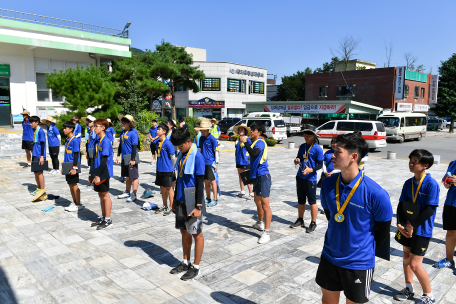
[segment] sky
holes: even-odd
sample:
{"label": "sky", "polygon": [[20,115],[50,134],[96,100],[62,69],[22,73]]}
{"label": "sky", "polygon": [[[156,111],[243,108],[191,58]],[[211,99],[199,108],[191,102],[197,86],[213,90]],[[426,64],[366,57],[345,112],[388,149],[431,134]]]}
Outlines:
{"label": "sky", "polygon": [[377,63],[377,68],[386,65],[385,42],[393,45],[391,66],[405,66],[404,53],[409,52],[418,57],[417,65],[423,64],[427,73],[437,73],[441,60],[447,60],[456,50],[455,12],[456,0],[441,0],[427,1],[419,0],[345,1],[323,0],[303,1],[288,0],[284,1],[256,0],[205,1],[201,0],[141,1],[136,0],[124,1],[113,0],[77,1],[16,0],[4,2],[0,8],[36,14],[121,29],[131,21],[129,30],[132,47],[152,50],[163,40],[178,45],[207,49],[207,61],[222,61],[267,68],[269,74],[277,75],[277,83],[281,82],[281,77],[291,75],[308,67],[314,69],[331,60],[331,49],[336,49],[340,40],[349,34],[360,41],[358,53],[354,58]]}

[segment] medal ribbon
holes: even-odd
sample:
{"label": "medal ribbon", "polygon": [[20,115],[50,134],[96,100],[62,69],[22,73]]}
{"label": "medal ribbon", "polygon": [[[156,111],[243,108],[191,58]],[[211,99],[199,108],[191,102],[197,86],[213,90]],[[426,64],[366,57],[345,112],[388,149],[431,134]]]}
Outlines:
{"label": "medal ribbon", "polygon": [[68,147],[71,142],[75,137],[74,135],[68,142],[66,145],[66,147],[65,151],[68,155],[68,150],[67,152]]}
{"label": "medal ribbon", "polygon": [[[305,148],[305,152],[303,156],[304,159],[308,159],[308,154],[312,147],[315,142],[313,143],[312,144],[309,149],[306,150]],[[307,144],[306,145],[307,147]]]}
{"label": "medal ribbon", "polygon": [[162,156],[161,155],[161,149],[163,144],[166,139],[166,136],[165,139],[163,141],[159,142],[158,153],[158,157]]}
{"label": "medal ribbon", "polygon": [[101,144],[103,139],[104,139],[105,135],[103,135],[103,136],[98,143],[98,145],[96,147],[96,153],[95,158],[97,158],[97,155]]}
{"label": "medal ribbon", "polygon": [[122,139],[122,144],[124,144],[124,142],[125,138],[129,138],[128,137],[127,135],[129,131],[126,131],[123,136]]}
{"label": "medal ribbon", "polygon": [[354,186],[345,200],[343,205],[341,208],[340,203],[340,196],[339,189],[340,177],[340,173],[337,179],[336,190],[336,199],[338,214],[343,214],[343,213],[351,198],[357,189],[363,177],[364,173],[363,171],[362,174],[362,175],[358,180]]}
{"label": "medal ribbon", "polygon": [[412,179],[412,195],[413,203],[417,203],[416,202],[419,192],[419,190],[426,175],[427,174],[424,174],[420,181],[417,189],[415,193],[414,190],[414,182]]}
{"label": "medal ribbon", "polygon": [[187,160],[187,159],[189,156],[194,147],[194,146],[193,144],[190,150],[191,151],[188,151],[187,155],[184,160],[182,164],[182,159],[181,157],[180,166],[180,171],[179,176],[182,177],[183,175],[182,170],[183,172],[183,167],[185,164]]}

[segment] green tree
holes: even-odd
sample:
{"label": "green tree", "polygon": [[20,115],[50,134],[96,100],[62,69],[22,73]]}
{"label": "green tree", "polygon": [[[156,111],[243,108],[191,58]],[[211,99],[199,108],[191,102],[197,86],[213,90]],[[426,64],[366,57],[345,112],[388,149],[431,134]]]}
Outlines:
{"label": "green tree", "polygon": [[171,103],[173,118],[176,121],[175,95],[174,93],[177,87],[183,87],[196,93],[200,91],[199,85],[196,83],[205,79],[205,75],[199,68],[199,66],[193,66],[193,60],[192,56],[186,52],[184,47],[181,47],[172,45],[168,42],[162,41],[162,44],[156,46],[157,56],[159,57],[160,67],[158,68],[161,78],[166,81],[172,96]]}
{"label": "green tree", "polygon": [[136,69],[137,68],[133,67],[131,72],[132,72],[130,79],[125,80],[125,86],[120,89],[122,89],[119,100],[121,104],[123,109],[123,113],[131,113],[135,116],[148,104],[147,97],[143,92],[140,82],[137,79],[136,73]]}
{"label": "green tree", "polygon": [[92,65],[87,68],[68,69],[64,72],[56,73],[47,75],[46,80],[48,85],[52,90],[53,94],[64,97],[63,105],[69,109],[71,115],[84,116],[89,113],[97,117],[115,118],[121,110],[121,106],[114,101],[114,96],[116,92],[116,88],[110,79],[110,74],[104,66],[98,67]]}
{"label": "green tree", "polygon": [[315,69],[313,73],[323,73],[334,72],[335,68],[335,64],[340,61],[338,57],[332,57],[330,62],[326,62],[322,64],[324,65],[320,68]]}
{"label": "green tree", "polygon": [[438,102],[433,110],[438,116],[445,117],[451,116],[450,133],[454,133],[454,123],[456,115],[456,53],[454,53],[449,59],[445,61],[441,61],[441,65],[439,68],[439,73],[440,75],[438,89]]}
{"label": "green tree", "polygon": [[299,71],[291,76],[286,76],[282,77],[282,83],[277,86],[277,95],[275,100],[288,101],[301,101],[305,100],[305,78],[307,74],[312,74],[312,70],[308,67],[303,71]]}

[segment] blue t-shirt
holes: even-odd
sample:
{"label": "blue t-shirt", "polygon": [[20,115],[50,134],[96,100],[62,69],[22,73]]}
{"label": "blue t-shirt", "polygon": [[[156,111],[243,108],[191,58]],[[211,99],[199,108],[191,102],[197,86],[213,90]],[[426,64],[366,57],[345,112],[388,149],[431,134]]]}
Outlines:
{"label": "blue t-shirt", "polygon": [[[96,144],[97,143],[99,139],[98,135],[96,135],[94,130],[91,130],[89,134],[88,143],[87,142],[88,149],[94,149]],[[106,137],[107,138],[108,138],[107,134]]]}
{"label": "blue t-shirt", "polygon": [[[300,146],[297,156],[300,160],[300,168],[298,169],[297,176],[303,179],[311,181],[317,181],[317,172],[312,172],[305,175],[302,174],[302,170],[304,170],[306,165],[310,168],[315,168],[317,161],[324,161],[323,151],[321,147],[315,142],[312,146],[305,143]],[[306,163],[304,161],[304,154],[308,149],[308,162]]]}
{"label": "blue t-shirt", "polygon": [[76,138],[74,135],[71,140],[71,138],[67,138],[65,142],[65,147],[64,162],[73,162],[74,160],[74,153],[79,152],[80,152],[80,138]]}
{"label": "blue t-shirt", "polygon": [[[153,139],[154,138],[157,136],[157,128],[159,127],[151,127],[149,131],[149,133]],[[154,140],[153,143],[155,143],[159,142],[159,138],[158,138]]]}
{"label": "blue t-shirt", "polygon": [[115,135],[115,131],[113,127],[111,126],[109,127],[108,128],[105,133],[107,137],[111,143],[114,141]]}
{"label": "blue t-shirt", "polygon": [[[196,186],[196,175],[205,175],[205,166],[204,159],[201,153],[197,151],[194,164],[195,166],[194,174],[192,175],[183,173],[187,165],[187,161],[182,170],[183,174],[183,178],[179,176],[181,162],[178,163],[177,167],[177,171],[176,194],[175,198],[179,201],[185,202],[185,198],[184,191],[185,188],[194,187]],[[182,164],[187,154],[187,153],[182,155],[182,160],[181,158]],[[188,210],[189,214],[192,210]]]}
{"label": "blue t-shirt", "polygon": [[[247,152],[247,148],[246,150],[245,146],[241,147],[242,142],[239,140],[238,140],[235,146],[235,156],[236,164],[239,165],[249,165],[250,163],[250,161],[248,159]],[[248,141],[250,141],[249,138]]]}
{"label": "blue t-shirt", "polygon": [[[416,203],[420,204],[420,214],[425,210],[427,205],[438,206],[439,204],[439,197],[440,189],[438,184],[432,177],[431,179],[431,174],[428,173],[425,177],[419,191]],[[420,182],[415,181],[413,176],[405,182],[403,187],[399,201],[404,201],[413,202],[412,193],[412,182],[415,193]],[[433,215],[421,225],[416,229],[416,234],[420,236],[427,237],[432,237],[432,231],[434,226],[434,222],[437,209],[436,207]]]}
{"label": "blue t-shirt", "polygon": [[109,172],[111,178],[113,175],[113,151],[111,141],[110,143],[109,139],[105,134],[105,136],[101,141],[97,140],[96,149],[94,152],[94,169],[99,167],[101,163],[101,160],[103,156],[108,156],[107,163],[107,165]]}
{"label": "blue t-shirt", "polygon": [[157,156],[157,166],[156,170],[160,172],[173,172],[173,167],[171,159],[171,155],[175,155],[175,151],[174,147],[171,142],[171,141],[165,138],[160,149],[160,142],[158,142],[156,146]]}
{"label": "blue t-shirt", "polygon": [[136,129],[132,128],[131,130],[125,131],[124,132],[120,139],[122,143],[122,158],[123,160],[124,156],[132,153],[132,146],[134,145],[138,146],[139,140],[139,136]]}
{"label": "blue t-shirt", "polygon": [[332,157],[334,153],[334,151],[335,150],[331,149],[327,151],[326,151],[323,156],[324,160],[323,160],[326,167],[326,171],[327,173],[331,173],[334,169],[332,161]]}
{"label": "blue t-shirt", "polygon": [[210,133],[207,137],[202,136],[200,139],[201,152],[203,156],[205,161],[205,165],[212,165],[215,161],[215,154],[217,150],[218,152],[218,146],[217,141],[214,136],[213,137]]}
{"label": "blue t-shirt", "polygon": [[[253,179],[264,175],[269,174],[268,164],[267,160],[261,164],[260,164],[264,151],[266,147],[266,143],[262,140],[257,140],[255,145],[253,148],[254,151],[257,148],[261,150],[260,154],[255,157],[251,156],[250,157],[250,166],[249,175],[251,179]],[[252,147],[252,142],[248,138],[246,144],[248,144]]]}
{"label": "blue t-shirt", "polygon": [[[456,207],[456,188],[452,183],[450,187],[448,190],[447,195],[445,201],[445,205]],[[449,165],[447,171],[448,173],[454,161],[453,160]],[[454,175],[456,172],[450,172]]]}
{"label": "blue t-shirt", "polygon": [[60,135],[58,128],[57,128],[52,122],[50,127],[46,126],[48,141],[48,145],[49,147],[53,147],[60,146],[60,142],[58,138],[56,137]]}
{"label": "blue t-shirt", "polygon": [[22,140],[27,141],[32,141],[34,140],[33,135],[34,131],[32,127],[31,126],[29,121],[24,120],[22,123],[23,132],[22,139]]}
{"label": "blue t-shirt", "polygon": [[[392,206],[388,193],[370,178],[365,175],[359,185],[343,213],[345,217],[344,222],[337,222],[334,217],[337,213],[336,192],[336,182],[341,173],[338,173],[323,180],[321,190],[321,203],[323,208],[330,210],[330,217],[323,247],[322,255],[332,263],[337,266],[344,268],[356,270],[367,270],[372,269],[375,265],[375,243],[374,239],[375,227],[375,221],[382,222],[391,221],[393,214]],[[360,170],[357,176],[348,186],[344,185],[341,178],[339,182],[340,200],[341,207],[350,192],[362,174]]]}
{"label": "blue t-shirt", "polygon": [[73,134],[75,136],[79,136],[77,135],[81,134],[82,130],[82,126],[81,128],[80,124],[76,124],[75,127]]}
{"label": "blue t-shirt", "polygon": [[[46,158],[46,136],[44,131],[42,130],[44,129],[39,128],[38,135],[38,142],[34,142],[32,156],[40,157],[41,155],[41,142],[44,142],[44,158]],[[32,137],[35,138],[35,135]]]}

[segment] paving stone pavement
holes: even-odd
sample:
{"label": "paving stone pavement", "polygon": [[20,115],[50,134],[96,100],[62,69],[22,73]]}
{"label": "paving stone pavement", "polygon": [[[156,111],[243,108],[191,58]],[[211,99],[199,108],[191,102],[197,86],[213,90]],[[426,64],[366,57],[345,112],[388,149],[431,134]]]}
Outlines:
{"label": "paving stone pavement", "polygon": [[[181,235],[174,227],[174,217],[158,215],[139,209],[146,200],[161,205],[161,196],[157,190],[155,198],[128,203],[115,197],[125,188],[117,176],[111,180],[111,196],[113,200],[113,227],[105,231],[97,231],[89,225],[100,215],[99,198],[86,181],[81,181],[81,199],[86,208],[78,213],[68,213],[63,209],[71,203],[70,191],[62,176],[46,174],[46,186],[50,186],[48,193],[61,196],[58,200],[49,200],[39,203],[31,203],[28,190],[34,190],[34,178],[29,168],[23,168],[24,161],[4,160],[0,164],[0,303],[207,303],[321,303],[321,292],[314,280],[327,226],[325,215],[318,216],[316,233],[306,234],[304,229],[288,229],[297,216],[294,158],[298,149],[269,148],[269,161],[272,178],[271,205],[273,216],[270,244],[262,245],[257,244],[260,233],[250,227],[256,222],[254,201],[236,198],[239,187],[234,161],[233,143],[224,143],[221,153],[220,177],[223,196],[216,207],[208,208],[204,223],[205,245],[199,278],[185,283],[168,271],[182,259]],[[431,265],[444,256],[444,243],[445,233],[442,229],[442,208],[447,191],[442,186],[440,201],[434,232],[424,263],[432,281],[433,292],[439,303],[456,303],[456,278],[450,269],[435,270]],[[401,247],[393,239],[396,224],[394,217],[391,229],[392,261],[377,260],[369,303],[394,303],[392,296],[404,287]],[[366,165],[366,173],[388,191],[395,211],[403,182],[411,176],[407,161],[371,157]],[[147,187],[153,186],[155,171],[150,155],[144,154],[140,166],[140,193]],[[445,173],[447,165],[434,165],[429,171],[437,180]],[[305,213],[305,224],[310,224],[310,212]],[[115,175],[120,175],[120,166],[114,166]],[[53,205],[55,209],[50,212],[40,211]],[[419,283],[415,279],[415,289],[421,294]],[[88,170],[84,168],[81,176],[86,176]],[[342,295],[341,303],[346,303]]]}

